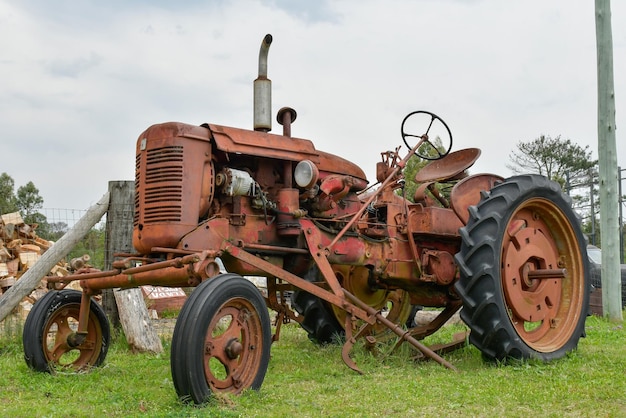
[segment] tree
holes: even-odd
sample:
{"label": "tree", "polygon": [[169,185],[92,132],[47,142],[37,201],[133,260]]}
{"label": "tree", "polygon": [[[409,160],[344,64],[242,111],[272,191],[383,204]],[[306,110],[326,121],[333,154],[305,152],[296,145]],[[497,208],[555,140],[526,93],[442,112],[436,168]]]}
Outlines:
{"label": "tree", "polygon": [[56,241],[62,237],[69,229],[69,225],[65,222],[54,222],[49,224],[49,235],[45,238],[51,240]]}
{"label": "tree", "polygon": [[[403,175],[405,180],[404,191],[404,197],[413,202],[415,192],[420,184],[415,182],[415,175],[431,161],[421,158],[416,155],[411,156],[403,170]],[[432,142],[440,152],[444,152],[444,147],[441,138],[437,136]],[[427,149],[433,157],[437,154],[435,152],[430,145]],[[423,154],[427,152],[423,149],[418,150]],[[402,191],[398,191],[398,194],[402,194]]]}
{"label": "tree", "polygon": [[[595,243],[599,231],[594,227],[597,223],[596,210],[596,204],[598,200],[598,193],[594,184],[597,171],[597,160],[593,160],[588,145],[584,148],[568,139],[564,140],[559,136],[554,138],[542,135],[533,141],[517,143],[517,150],[512,152],[510,156],[511,163],[506,166],[516,173],[528,172],[543,175],[559,183],[564,191],[569,194],[573,201],[573,207],[580,216],[584,233],[589,237],[591,243]],[[572,189],[577,189],[573,194]]]}
{"label": "tree", "polygon": [[405,179],[404,192],[405,196],[408,200],[413,201],[415,192],[419,184],[414,181],[415,176],[419,170],[429,163],[429,161],[421,158],[414,154],[407,162],[406,166],[403,170],[403,174]]}
{"label": "tree", "polygon": [[584,147],[574,143],[569,139],[563,140],[560,135],[554,138],[542,135],[532,141],[526,142],[519,141],[517,145],[517,151],[513,151],[509,158],[512,163],[506,166],[515,173],[534,173],[543,175],[559,183],[564,189],[571,184],[588,183],[589,169],[597,165],[597,160],[593,160],[588,146]]}
{"label": "tree", "polygon": [[14,194],[14,182],[13,178],[6,173],[2,173],[0,176],[0,214],[3,214],[15,212],[17,209],[16,202],[16,198]]}
{"label": "tree", "polygon": [[23,218],[25,223],[31,225],[37,225],[36,230],[37,235],[42,238],[46,239],[50,239],[50,234],[51,232],[50,225],[47,220],[46,216],[38,212],[34,212]]}
{"label": "tree", "polygon": [[[43,199],[39,194],[39,190],[30,180],[27,184],[18,188],[16,198],[16,204],[17,208],[21,213],[26,223],[33,223],[29,218],[38,214],[37,210],[42,208],[43,203]],[[36,217],[40,220],[42,217]]]}
{"label": "tree", "polygon": [[49,226],[47,222],[47,218],[42,214],[37,211],[43,207],[43,199],[39,194],[39,190],[31,180],[25,185],[18,188],[16,194],[14,191],[15,183],[13,178],[6,173],[0,174],[0,214],[16,212],[20,212],[25,223],[28,224],[38,224],[37,234],[45,239],[49,232]]}

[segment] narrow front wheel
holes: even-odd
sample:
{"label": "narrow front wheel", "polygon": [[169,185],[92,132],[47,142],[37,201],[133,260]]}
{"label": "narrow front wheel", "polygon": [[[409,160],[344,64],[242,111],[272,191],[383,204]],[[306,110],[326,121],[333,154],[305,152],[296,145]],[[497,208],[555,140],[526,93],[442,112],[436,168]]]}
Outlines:
{"label": "narrow front wheel", "polygon": [[35,303],[24,324],[23,337],[23,343],[26,363],[32,369],[43,372],[52,372],[58,368],[73,370],[83,370],[101,365],[105,358],[108,350],[110,339],[110,329],[108,320],[104,311],[99,304],[91,299],[87,327],[87,335],[83,338],[77,335],[82,292],[69,289],[58,291],[50,291],[42,298]]}
{"label": "narrow front wheel", "polygon": [[248,388],[259,389],[264,379],[269,362],[271,339],[269,314],[263,298],[258,289],[249,281],[236,274],[222,274],[199,285],[189,298],[180,313],[173,333],[171,355],[171,368],[174,385],[180,400],[202,404],[209,400],[212,392],[237,394]]}

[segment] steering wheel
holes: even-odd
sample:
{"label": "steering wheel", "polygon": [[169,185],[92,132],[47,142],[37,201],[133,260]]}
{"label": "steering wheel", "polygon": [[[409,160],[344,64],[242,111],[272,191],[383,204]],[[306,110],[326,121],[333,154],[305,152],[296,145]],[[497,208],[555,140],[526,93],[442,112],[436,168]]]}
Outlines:
{"label": "steering wheel", "polygon": [[[426,111],[414,111],[406,116],[402,122],[401,129],[401,134],[404,142],[410,151],[415,147],[410,145],[407,139],[408,137],[418,138],[421,143],[414,152],[419,157],[426,160],[437,160],[442,158],[448,154],[451,150],[453,141],[451,132],[446,123],[439,117],[433,113]],[[420,135],[408,133],[407,130],[422,132],[420,125],[423,129],[424,124],[426,127],[425,132]]]}

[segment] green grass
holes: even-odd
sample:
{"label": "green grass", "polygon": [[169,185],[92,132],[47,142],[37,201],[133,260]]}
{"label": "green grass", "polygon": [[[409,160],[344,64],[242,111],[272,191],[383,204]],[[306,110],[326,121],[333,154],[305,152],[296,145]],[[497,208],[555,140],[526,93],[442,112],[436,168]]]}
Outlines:
{"label": "green grass", "polygon": [[[110,349],[105,365],[88,373],[47,375],[29,370],[24,361],[19,332],[5,332],[5,337],[0,339],[0,416],[77,417],[105,416],[114,417],[153,416],[157,417],[200,416],[314,417],[389,416],[478,417],[626,417],[626,333],[622,326],[596,317],[587,319],[587,338],[581,340],[578,349],[563,359],[547,364],[531,361],[498,366],[483,361],[478,350],[470,345],[444,357],[461,371],[457,374],[431,361],[413,362],[411,348],[406,343],[396,353],[374,357],[358,345],[353,351],[353,357],[365,375],[358,375],[342,363],[340,346],[319,347],[308,341],[305,333],[295,323],[283,326],[280,341],[274,344],[267,374],[260,391],[248,391],[239,396],[215,396],[210,404],[201,408],[182,404],[177,399],[170,374],[169,341],[164,342],[165,353],[161,355],[131,354],[119,336]],[[435,339],[447,338],[456,328]]]}

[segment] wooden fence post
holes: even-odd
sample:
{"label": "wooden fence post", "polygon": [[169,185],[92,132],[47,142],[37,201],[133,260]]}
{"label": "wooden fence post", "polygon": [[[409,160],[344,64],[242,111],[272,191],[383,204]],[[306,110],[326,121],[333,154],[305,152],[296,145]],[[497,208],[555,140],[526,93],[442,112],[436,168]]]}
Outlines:
{"label": "wooden fence post", "polygon": [[[103,295],[103,304],[113,323],[120,323],[126,336],[127,341],[133,351],[162,353],[163,349],[160,338],[152,324],[141,290],[137,288],[123,290],[105,291]],[[109,186],[109,191],[111,198],[107,215],[105,242],[105,270],[112,269],[113,253],[134,253],[132,238],[134,210],[134,181],[110,181]]]}

